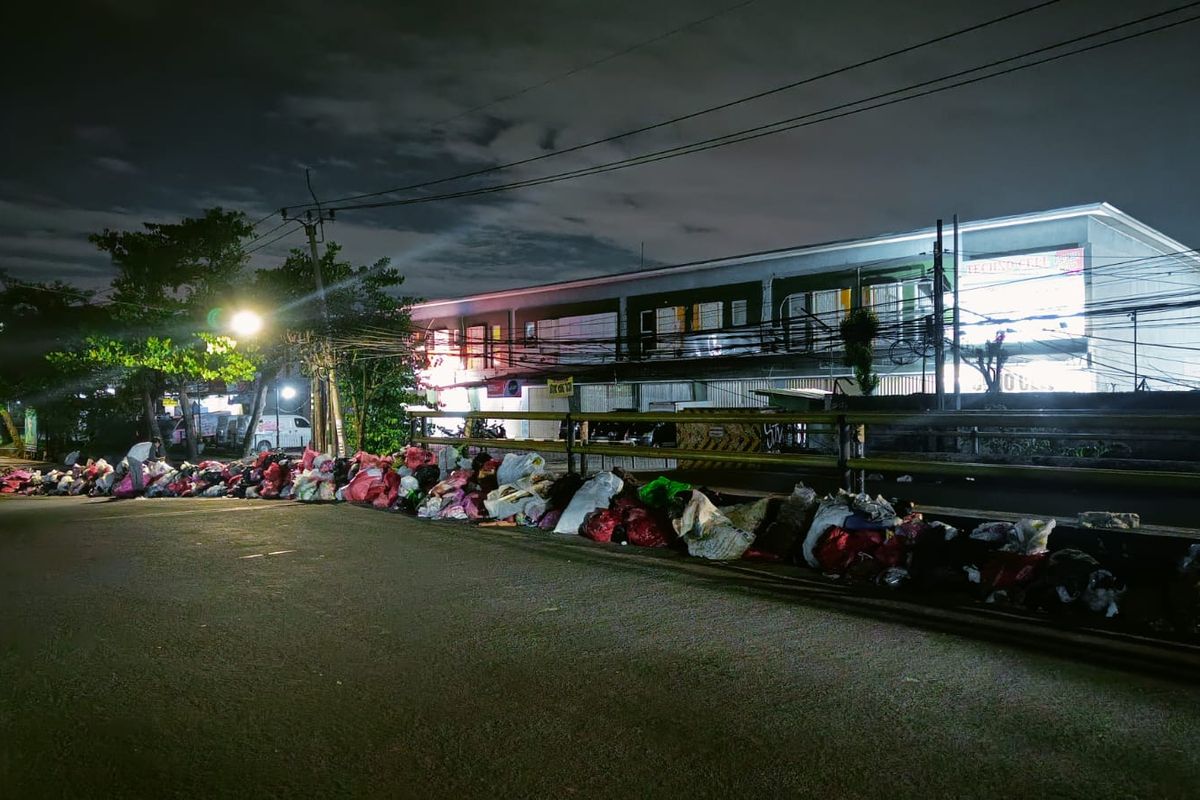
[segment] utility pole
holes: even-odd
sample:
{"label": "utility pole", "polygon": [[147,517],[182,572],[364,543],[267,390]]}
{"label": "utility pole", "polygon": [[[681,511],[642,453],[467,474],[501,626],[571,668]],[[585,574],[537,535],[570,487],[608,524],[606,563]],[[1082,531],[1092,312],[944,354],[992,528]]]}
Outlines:
{"label": "utility pole", "polygon": [[953,238],[954,242],[953,265],[953,309],[952,313],[953,371],[954,410],[961,411],[961,385],[960,380],[961,358],[960,346],[961,342],[960,311],[960,302],[959,297],[960,283],[959,278],[961,261],[960,260],[961,240],[958,217],[957,212],[953,216]]}
{"label": "utility pole", "polygon": [[309,241],[311,260],[324,330],[324,335],[316,350],[312,398],[314,414],[313,427],[314,443],[317,449],[335,456],[346,456],[345,439],[330,336],[331,329],[327,301],[321,268],[317,237],[318,229],[323,229],[323,221],[335,219],[333,210],[322,209],[313,192],[309,172],[306,168],[306,182],[314,199],[315,209],[306,209],[301,216],[289,217],[287,208],[282,209],[283,220],[300,222],[303,226]]}
{"label": "utility pole", "polygon": [[943,221],[938,219],[936,225],[936,237],[934,251],[933,279],[934,283],[935,359],[935,387],[936,407],[939,412],[945,410],[945,354],[944,350],[945,332],[945,318],[944,299],[945,281],[943,259]]}
{"label": "utility pole", "polygon": [[1139,391],[1139,379],[1138,348],[1138,313],[1136,309],[1127,315],[1132,320],[1133,328],[1133,374],[1134,392]]}

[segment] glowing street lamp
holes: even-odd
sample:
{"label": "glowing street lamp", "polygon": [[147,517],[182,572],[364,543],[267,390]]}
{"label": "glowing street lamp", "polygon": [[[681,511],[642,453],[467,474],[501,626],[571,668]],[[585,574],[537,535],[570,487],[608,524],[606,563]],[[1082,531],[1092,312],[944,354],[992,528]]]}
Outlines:
{"label": "glowing street lamp", "polygon": [[242,310],[234,313],[230,320],[230,328],[238,337],[251,337],[257,334],[263,328],[263,321],[260,315],[253,311],[249,310]]}
{"label": "glowing street lamp", "polygon": [[276,429],[276,450],[280,450],[280,398],[291,400],[296,396],[297,392],[293,386],[287,385],[281,386],[276,382],[275,387],[276,400],[275,405]]}

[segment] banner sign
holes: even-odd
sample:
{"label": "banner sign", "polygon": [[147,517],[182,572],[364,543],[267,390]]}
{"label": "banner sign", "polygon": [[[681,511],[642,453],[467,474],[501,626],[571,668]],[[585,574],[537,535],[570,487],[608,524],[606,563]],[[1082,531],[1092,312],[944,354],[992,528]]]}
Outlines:
{"label": "banner sign", "polygon": [[548,395],[552,398],[570,398],[574,395],[573,377],[569,377],[561,380],[547,379]]}
{"label": "banner sign", "polygon": [[521,397],[522,393],[522,382],[517,379],[500,379],[496,380],[489,380],[486,384],[487,396],[491,398],[508,397]]}

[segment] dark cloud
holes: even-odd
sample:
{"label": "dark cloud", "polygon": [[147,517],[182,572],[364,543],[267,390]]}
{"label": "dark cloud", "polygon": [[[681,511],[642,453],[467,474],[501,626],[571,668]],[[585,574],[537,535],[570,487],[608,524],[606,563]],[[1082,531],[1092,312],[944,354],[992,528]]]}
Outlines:
{"label": "dark cloud", "polygon": [[[328,2],[179,4],[110,0],[78,3],[68,12],[51,4],[18,4],[7,27],[24,33],[6,46],[6,109],[0,140],[9,156],[0,167],[0,268],[25,276],[59,276],[97,285],[108,279],[104,261],[86,242],[87,232],[175,218],[218,203],[258,217],[307,200],[304,166],[325,199],[415,183],[571,146],[809,75],[1018,8],[1018,0],[979,5],[936,0],[920,8],[877,0],[815,5],[763,0],[562,80],[544,81],[729,5],[729,0],[583,3],[566,0],[495,3],[453,0],[435,3]],[[643,243],[649,260],[667,263],[922,226],[937,216],[983,217],[1105,199],[1191,245],[1200,243],[1192,152],[1200,120],[1195,26],[911,103],[685,158],[504,194],[343,214],[328,231],[356,261],[390,257],[409,275],[408,290],[427,297],[626,270],[637,265]],[[666,147],[865,96],[1168,7],[1168,0],[1139,3],[1063,3],[985,32],[728,111],[503,173],[503,180],[531,178]],[[254,255],[271,264],[301,241],[294,235]],[[430,192],[486,185],[493,177],[431,187]]]}

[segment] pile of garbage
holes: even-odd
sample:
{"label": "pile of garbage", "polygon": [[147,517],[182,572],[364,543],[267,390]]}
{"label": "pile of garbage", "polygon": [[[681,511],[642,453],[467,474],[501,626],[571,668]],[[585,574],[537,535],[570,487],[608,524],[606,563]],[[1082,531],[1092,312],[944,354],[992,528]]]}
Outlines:
{"label": "pile of garbage", "polygon": [[694,557],[718,561],[752,559],[805,565],[835,579],[928,593],[965,593],[988,602],[1016,605],[1058,617],[1099,619],[1135,615],[1142,627],[1193,635],[1200,633],[1200,544],[1192,545],[1157,572],[1129,582],[1093,554],[1071,547],[1050,548],[1055,519],[984,522],[968,533],[910,510],[900,514],[886,498],[843,492],[823,497],[801,484],[790,495],[732,504],[716,493],[662,476],[645,483],[617,468],[584,478],[575,474],[555,475],[537,453],[509,453],[500,460],[485,452],[471,457],[449,447],[432,449],[413,446],[385,457],[361,452],[350,458],[334,458],[308,449],[300,457],[269,451],[249,461],[184,463],[176,469],[161,461],[128,457],[113,466],[102,459],[51,471],[15,469],[0,475],[0,493],[132,497],[226,497],[355,503],[425,519],[478,521],[489,526],[522,526],[604,542],[652,548],[673,548]]}

